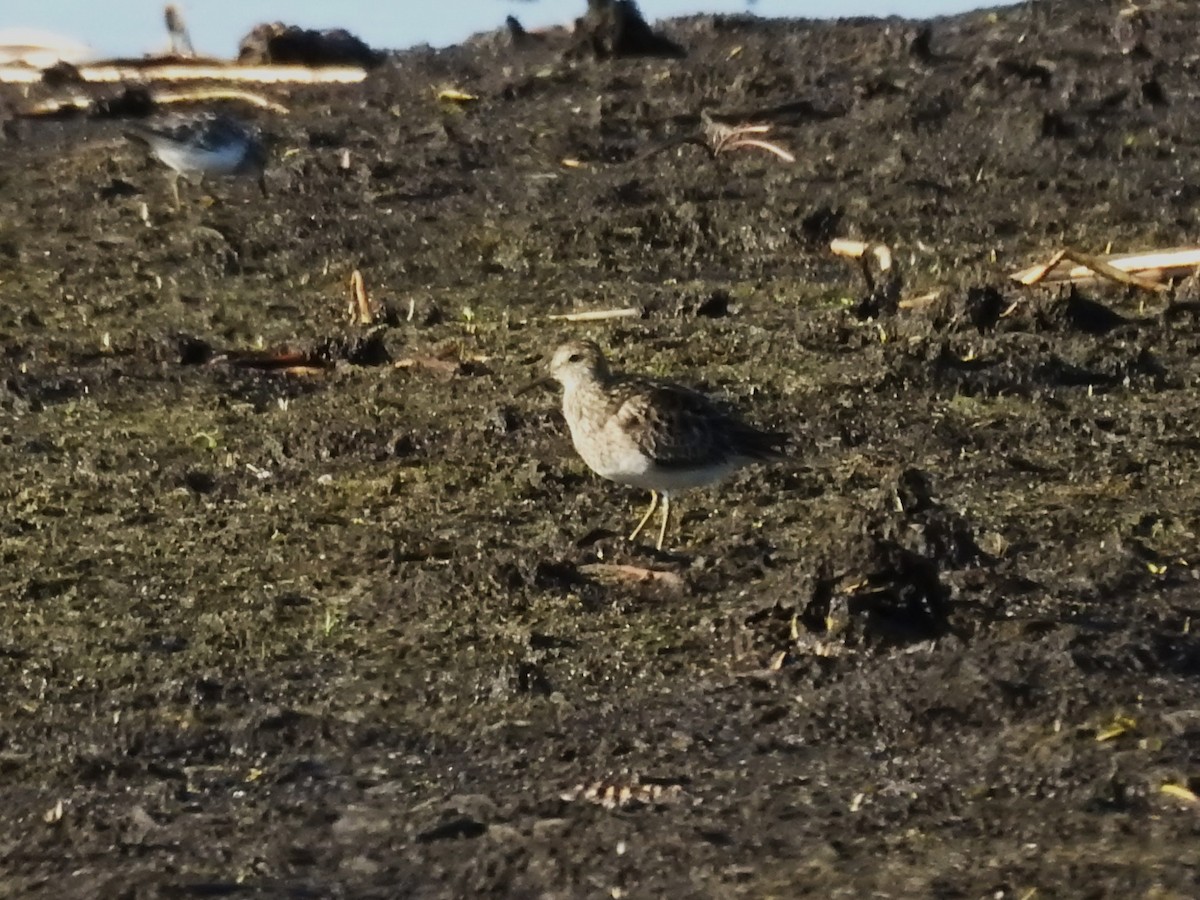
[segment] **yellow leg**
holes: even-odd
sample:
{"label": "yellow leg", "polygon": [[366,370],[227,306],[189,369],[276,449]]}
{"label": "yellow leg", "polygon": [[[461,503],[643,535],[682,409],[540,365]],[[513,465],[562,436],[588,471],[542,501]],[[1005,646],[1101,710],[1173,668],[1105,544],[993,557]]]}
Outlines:
{"label": "yellow leg", "polygon": [[176,209],[177,210],[181,209],[181,202],[179,188],[179,173],[172,171],[171,178],[171,187]]}
{"label": "yellow leg", "polygon": [[662,523],[656,546],[657,550],[661,551],[664,543],[665,535],[667,531],[670,514],[670,502],[669,495],[665,493],[662,496],[662,504],[663,510]]}
{"label": "yellow leg", "polygon": [[652,497],[650,505],[645,514],[629,537],[629,541],[634,541],[641,532],[657,508],[659,500],[659,493],[652,491]]}

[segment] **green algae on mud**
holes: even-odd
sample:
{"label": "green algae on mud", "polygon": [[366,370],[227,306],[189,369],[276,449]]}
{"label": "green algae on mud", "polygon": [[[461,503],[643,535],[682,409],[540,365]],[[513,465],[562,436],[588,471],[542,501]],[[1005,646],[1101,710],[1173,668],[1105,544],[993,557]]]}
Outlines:
{"label": "green algae on mud", "polygon": [[[769,23],[738,17],[671,22],[688,59],[565,59],[551,41],[513,49],[503,39],[397,54],[360,86],[292,91],[289,117],[262,121],[280,140],[274,197],[219,183],[175,214],[163,178],[104,121],[7,122],[0,140],[0,337],[3,347],[0,771],[5,787],[0,885],[7,892],[142,896],[212,892],[334,896],[583,895],[762,896],[1195,894],[1194,811],[1159,790],[1166,783],[1199,788],[1194,721],[1198,430],[1196,284],[1155,306],[1102,286],[1077,292],[1122,315],[1099,329],[1071,297],[1010,287],[1004,274],[1066,242],[1091,249],[1183,244],[1194,232],[1196,87],[1187,76],[1197,11],[1159,9],[1148,57],[1105,42],[1114,9],[1063,2],[936,20],[930,59],[908,52],[918,27],[901,22]],[[796,434],[795,462],[682,498],[677,546],[662,555],[622,542],[639,495],[594,479],[572,454],[552,396],[512,397],[564,335],[595,337],[621,366],[682,379],[754,408],[755,420]],[[929,308],[858,321],[859,275],[826,251],[826,225],[891,244],[914,292],[941,290]],[[767,110],[796,163],[682,147],[643,159],[644,150],[688,132],[706,107],[747,116]],[[350,361],[363,331],[345,324],[345,277],[358,267],[382,313],[377,337],[393,362],[451,349],[470,364],[439,370]],[[328,370],[299,377],[234,368],[222,353],[285,347],[326,354]],[[611,810],[585,802],[576,787],[608,782],[678,785],[670,800]],[[598,582],[585,573],[597,561],[674,571],[684,588]],[[547,314],[631,305],[642,318],[586,326],[547,320]],[[482,100],[451,117],[429,90],[449,80]],[[1101,743],[1096,728],[1120,714],[1135,726]]]}

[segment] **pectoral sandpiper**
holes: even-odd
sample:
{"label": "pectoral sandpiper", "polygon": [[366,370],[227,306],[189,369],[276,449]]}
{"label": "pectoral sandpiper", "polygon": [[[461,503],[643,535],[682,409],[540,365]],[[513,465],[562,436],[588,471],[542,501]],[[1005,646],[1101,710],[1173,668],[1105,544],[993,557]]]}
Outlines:
{"label": "pectoral sandpiper", "polygon": [[176,207],[180,205],[178,182],[180,175],[254,176],[263,194],[267,195],[265,176],[267,153],[259,137],[251,128],[225,115],[201,114],[189,117],[177,117],[152,125],[135,124],[127,126],[126,136],[149,146],[153,154],[172,170],[171,185]]}
{"label": "pectoral sandpiper", "polygon": [[716,481],[750,462],[782,460],[783,434],[759,430],[743,422],[700,393],[668,381],[611,371],[600,348],[592,341],[572,341],[559,347],[552,357],[547,378],[538,379],[520,392],[539,384],[556,381],[563,389],[562,407],[576,451],[593,471],[611,481],[650,490],[651,504],[628,539],[635,540],[662,503],[662,520],[656,547],[661,551],[669,523],[671,495],[681,490],[702,486]]}

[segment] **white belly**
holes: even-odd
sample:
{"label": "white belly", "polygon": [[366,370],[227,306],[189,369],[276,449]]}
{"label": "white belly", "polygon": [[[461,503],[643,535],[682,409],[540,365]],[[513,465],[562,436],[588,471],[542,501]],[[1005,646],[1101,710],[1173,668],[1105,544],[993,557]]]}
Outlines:
{"label": "white belly", "polygon": [[738,464],[730,459],[716,465],[698,468],[662,467],[656,465],[630,442],[615,440],[605,446],[586,435],[581,435],[572,430],[572,436],[575,449],[587,465],[599,475],[614,482],[663,493],[673,493],[710,484],[737,470]]}
{"label": "white belly", "polygon": [[736,464],[726,463],[722,465],[691,469],[654,467],[647,472],[622,478],[611,478],[615,481],[648,490],[670,494],[711,484],[729,475],[737,468]]}
{"label": "white belly", "polygon": [[246,146],[239,142],[233,142],[212,150],[168,144],[157,145],[155,152],[159,159],[170,168],[180,172],[201,172],[218,175],[229,175],[237,172],[245,156]]}

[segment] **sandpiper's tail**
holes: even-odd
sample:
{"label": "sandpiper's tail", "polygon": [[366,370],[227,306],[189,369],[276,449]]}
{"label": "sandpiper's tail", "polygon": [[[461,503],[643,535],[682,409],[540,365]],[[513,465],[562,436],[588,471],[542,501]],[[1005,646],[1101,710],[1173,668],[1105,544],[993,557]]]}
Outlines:
{"label": "sandpiper's tail", "polygon": [[739,455],[752,460],[766,462],[783,460],[789,458],[782,448],[789,441],[789,434],[782,432],[771,432],[763,431],[744,424],[734,436],[734,446]]}

